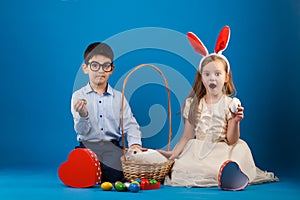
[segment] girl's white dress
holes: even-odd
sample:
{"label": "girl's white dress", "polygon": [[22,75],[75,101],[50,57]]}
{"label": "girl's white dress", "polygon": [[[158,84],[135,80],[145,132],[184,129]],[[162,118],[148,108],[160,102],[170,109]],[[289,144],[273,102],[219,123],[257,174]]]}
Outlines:
{"label": "girl's white dress", "polygon": [[[274,176],[274,173],[263,171],[256,167],[250,150],[246,142],[241,139],[234,145],[227,145],[225,134],[227,131],[227,123],[230,118],[231,120],[231,113],[229,110],[229,105],[233,99],[225,95],[224,94],[217,104],[206,104],[204,97],[200,101],[198,109],[198,120],[199,120],[195,129],[196,135],[196,139],[191,139],[186,145],[183,151],[175,161],[174,165],[171,172],[171,178],[167,175],[163,184],[173,186],[200,187],[209,187],[218,185],[218,175],[220,167],[225,161],[230,160],[237,162],[243,172],[248,176],[250,183],[261,183],[265,182],[278,181],[278,178]],[[188,97],[183,113],[183,117],[187,120],[192,99]]]}

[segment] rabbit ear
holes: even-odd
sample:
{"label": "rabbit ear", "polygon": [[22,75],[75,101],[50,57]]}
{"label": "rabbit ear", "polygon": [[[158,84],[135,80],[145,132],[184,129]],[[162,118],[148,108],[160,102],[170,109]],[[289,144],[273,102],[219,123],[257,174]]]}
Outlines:
{"label": "rabbit ear", "polygon": [[206,48],[199,38],[193,33],[191,32],[189,32],[187,33],[188,39],[190,43],[193,47],[196,52],[203,56],[205,56],[209,53],[208,52]]}
{"label": "rabbit ear", "polygon": [[226,48],[228,44],[230,36],[230,30],[229,26],[224,26],[219,35],[216,43],[215,49],[215,53],[222,53]]}

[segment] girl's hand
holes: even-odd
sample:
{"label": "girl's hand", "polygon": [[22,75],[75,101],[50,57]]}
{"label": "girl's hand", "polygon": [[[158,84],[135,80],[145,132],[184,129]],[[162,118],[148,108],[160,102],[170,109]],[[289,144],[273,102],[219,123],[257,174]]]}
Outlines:
{"label": "girl's hand", "polygon": [[174,160],[177,156],[176,154],[175,156],[173,151],[158,150],[156,150],[166,157],[171,160]]}
{"label": "girl's hand", "polygon": [[84,100],[78,100],[74,106],[74,110],[77,112],[78,112],[81,117],[87,117],[88,115],[88,111],[86,105],[86,101]]}
{"label": "girl's hand", "polygon": [[239,110],[235,113],[234,113],[230,111],[232,115],[232,119],[237,122],[240,122],[244,117],[244,107],[243,107],[240,105],[238,105],[237,109]]}

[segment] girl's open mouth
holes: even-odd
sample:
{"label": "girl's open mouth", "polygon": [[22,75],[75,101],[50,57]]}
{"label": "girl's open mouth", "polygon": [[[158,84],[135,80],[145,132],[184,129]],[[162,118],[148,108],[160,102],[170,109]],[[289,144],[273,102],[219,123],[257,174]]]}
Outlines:
{"label": "girl's open mouth", "polygon": [[211,83],[210,85],[209,83],[209,87],[212,89],[216,88],[216,84]]}

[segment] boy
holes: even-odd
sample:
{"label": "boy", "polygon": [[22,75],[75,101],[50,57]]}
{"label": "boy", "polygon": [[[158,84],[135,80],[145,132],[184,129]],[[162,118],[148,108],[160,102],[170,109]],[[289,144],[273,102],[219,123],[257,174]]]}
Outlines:
{"label": "boy", "polygon": [[[120,128],[121,108],[121,93],[113,88],[108,84],[108,80],[114,69],[113,61],[114,57],[113,51],[106,43],[96,42],[88,46],[84,53],[84,62],[82,65],[83,72],[89,76],[89,83],[72,94],[71,109],[74,121],[74,128],[77,135],[77,139],[79,143],[79,148],[88,148],[92,150],[96,153],[101,164],[102,176],[101,182],[110,181],[108,182],[114,182],[123,179],[123,174],[120,159],[123,153],[119,143],[122,137]],[[132,149],[136,147],[143,150],[141,146],[141,132],[138,124],[132,113],[128,103],[125,99],[124,104],[124,131],[127,135],[128,146]]]}

